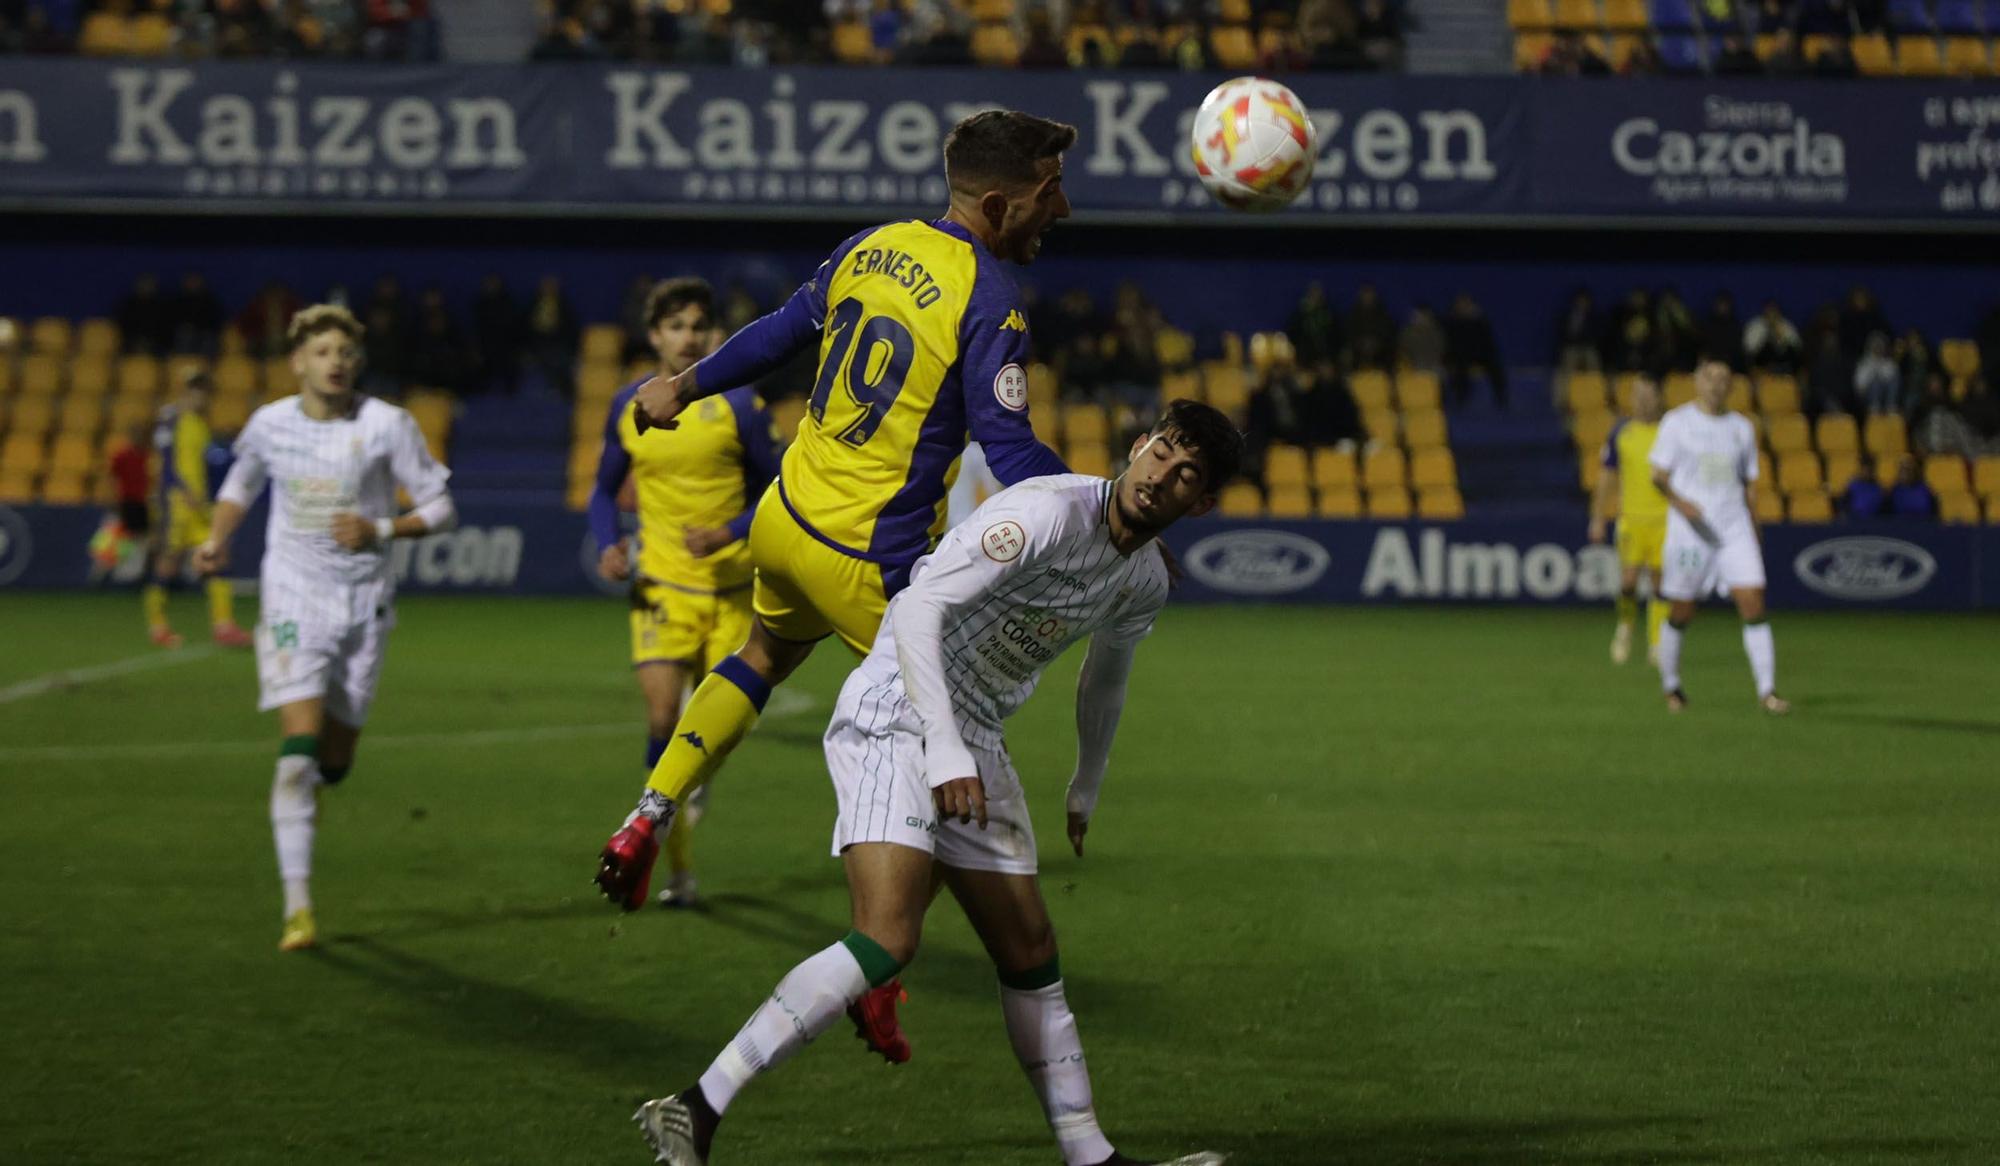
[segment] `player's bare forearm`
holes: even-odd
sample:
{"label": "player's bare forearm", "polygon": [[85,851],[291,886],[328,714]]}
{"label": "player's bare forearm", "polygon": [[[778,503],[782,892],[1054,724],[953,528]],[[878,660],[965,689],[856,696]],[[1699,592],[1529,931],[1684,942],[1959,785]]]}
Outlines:
{"label": "player's bare forearm", "polygon": [[193,565],[196,573],[204,576],[217,574],[229,565],[229,546],[246,513],[246,508],[237,502],[225,498],[218,501],[212,514],[209,538],[194,550]]}

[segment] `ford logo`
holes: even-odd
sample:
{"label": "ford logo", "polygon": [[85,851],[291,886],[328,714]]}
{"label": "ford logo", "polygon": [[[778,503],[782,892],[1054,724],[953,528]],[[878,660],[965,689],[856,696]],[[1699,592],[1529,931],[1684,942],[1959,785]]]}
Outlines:
{"label": "ford logo", "polygon": [[0,506],[0,587],[12,583],[25,573],[32,559],[33,542],[32,533],[25,519],[10,507]]}
{"label": "ford logo", "polygon": [[1936,562],[1928,551],[1907,541],[1882,537],[1842,537],[1816,543],[1801,551],[1794,561],[1794,571],[1801,582],[1813,590],[1836,599],[1875,601],[1899,598],[1919,592],[1936,573]]}
{"label": "ford logo", "polygon": [[1245,595],[1278,595],[1306,589],[1320,579],[1330,564],[1330,555],[1319,543],[1304,537],[1280,531],[1263,530],[1259,531],[1233,531],[1212,535],[1195,543],[1185,555],[1186,569],[1200,582],[1216,590]]}

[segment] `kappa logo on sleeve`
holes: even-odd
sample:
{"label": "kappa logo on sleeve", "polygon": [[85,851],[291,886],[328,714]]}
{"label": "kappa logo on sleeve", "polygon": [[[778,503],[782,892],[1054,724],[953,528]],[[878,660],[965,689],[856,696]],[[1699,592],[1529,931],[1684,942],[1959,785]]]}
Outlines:
{"label": "kappa logo on sleeve", "polygon": [[1014,561],[1024,551],[1026,535],[1024,529],[1015,521],[1007,520],[990,525],[981,535],[981,548],[988,558],[996,562],[1005,563]]}
{"label": "kappa logo on sleeve", "polygon": [[1001,405],[1011,411],[1020,412],[1026,410],[1028,403],[1028,384],[1026,375],[1021,365],[1010,363],[1003,366],[996,374],[994,381],[994,395]]}
{"label": "kappa logo on sleeve", "polygon": [[1018,309],[1010,311],[999,326],[1000,330],[1013,330],[1025,333],[1028,329],[1026,320],[1022,313]]}

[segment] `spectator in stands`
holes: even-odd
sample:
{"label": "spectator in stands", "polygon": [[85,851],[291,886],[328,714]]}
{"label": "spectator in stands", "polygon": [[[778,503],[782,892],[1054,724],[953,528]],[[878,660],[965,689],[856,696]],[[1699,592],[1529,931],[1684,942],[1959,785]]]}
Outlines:
{"label": "spectator in stands", "polygon": [[1401,70],[1403,54],[1403,38],[1399,11],[1384,0],[1360,0],[1356,22],[1356,32],[1363,54],[1374,68],[1380,70]]}
{"label": "spectator in stands", "polygon": [[1147,301],[1136,284],[1128,281],[1119,286],[1112,330],[1105,338],[1108,388],[1112,396],[1120,403],[1135,411],[1149,412],[1157,405],[1161,372],[1157,351],[1161,322],[1157,308]]}
{"label": "spectator in stands", "polygon": [[1169,67],[1170,63],[1163,49],[1158,30],[1147,24],[1134,24],[1127,34],[1130,38],[1118,56],[1116,64],[1119,68],[1141,70],[1160,70]]}
{"label": "spectator in stands", "polygon": [[1554,364],[1558,372],[1581,371],[1599,371],[1602,367],[1602,354],[1599,346],[1602,327],[1597,315],[1591,293],[1585,289],[1577,289],[1558,326],[1558,335]]}
{"label": "spectator in stands", "polygon": [[466,387],[469,364],[458,327],[451,317],[442,291],[434,286],[425,289],[420,298],[409,366],[409,380],[415,385],[448,391],[455,394],[462,393]]}
{"label": "spectator in stands", "polygon": [[1760,370],[1785,374],[1795,373],[1801,366],[1804,352],[1802,340],[1796,328],[1784,315],[1776,300],[1767,300],[1759,315],[1750,321],[1743,333],[1743,350],[1750,366]]}
{"label": "spectator in stands", "polygon": [[1839,496],[1843,509],[1851,518],[1872,518],[1881,514],[1886,500],[1886,494],[1876,477],[1871,461],[1864,455],[1856,465],[1852,478],[1846,483]]}
{"label": "spectator in stands", "polygon": [[1975,373],[1971,377],[1960,405],[1960,412],[1981,443],[1974,456],[2000,452],[2000,396],[1992,392],[1983,373]]}
{"label": "spectator in stands", "polygon": [[1348,346],[1345,364],[1350,368],[1385,369],[1393,355],[1396,329],[1395,324],[1374,285],[1364,283],[1358,287],[1354,304],[1349,311],[1345,330]]}
{"label": "spectator in stands", "polygon": [[500,389],[511,394],[518,386],[520,346],[520,321],[519,310],[500,275],[493,273],[484,278],[473,303],[472,318],[473,357],[477,380],[476,388],[484,390]]}
{"label": "spectator in stands", "polygon": [[233,328],[243,340],[249,354],[259,359],[287,355],[290,348],[287,337],[292,317],[305,306],[304,301],[281,281],[272,280],[266,282],[233,321]]}
{"label": "spectator in stands", "polygon": [[[19,41],[20,51],[29,55],[61,55],[76,51],[76,29],[74,25],[65,28],[51,16],[49,4],[31,4],[22,19]],[[56,5],[74,11],[80,9],[80,4]]]}
{"label": "spectator in stands", "polygon": [[366,28],[362,39],[367,57],[384,60],[435,60],[438,55],[438,36],[436,23],[431,16],[429,0],[366,0]]}
{"label": "spectator in stands", "polygon": [[1349,393],[1337,378],[1319,379],[1299,368],[1290,341],[1279,334],[1258,374],[1246,408],[1246,442],[1257,477],[1262,478],[1265,453],[1274,442],[1311,448],[1361,441],[1363,437],[1359,414]]}
{"label": "spectator in stands", "polygon": [[1862,357],[1856,363],[1854,373],[1854,395],[1869,415],[1901,414],[1902,409],[1902,393],[1901,370],[1891,356],[1889,339],[1886,334],[1877,331],[1868,338]]}
{"label": "spectator in stands", "polygon": [[165,356],[172,345],[174,331],[170,304],[160,293],[157,274],[145,273],[136,278],[131,290],[118,303],[115,316],[125,352]]}
{"label": "spectator in stands", "polygon": [[1608,320],[1604,364],[1617,371],[1649,371],[1655,348],[1655,315],[1650,295],[1642,289],[1633,289]]}
{"label": "spectator in stands", "polygon": [[1632,45],[1622,61],[1616,62],[1618,73],[1623,76],[1654,76],[1666,72],[1666,64],[1659,51],[1655,40],[1649,36],[1641,36]]}
{"label": "spectator in stands", "polygon": [[1579,32],[1573,29],[1559,31],[1545,54],[1538,70],[1541,74],[1559,76],[1607,76],[1611,71],[1608,64],[1583,37]]}
{"label": "spectator in stands", "polygon": [[209,286],[201,272],[184,273],[179,291],[174,298],[170,310],[173,337],[171,347],[175,354],[215,355],[224,318],[223,307],[219,298]]}
{"label": "spectator in stands", "polygon": [[1427,304],[1418,303],[1398,339],[1398,355],[1401,366],[1419,371],[1442,375],[1445,365],[1446,337],[1433,309]]}
{"label": "spectator in stands", "polygon": [[526,360],[550,386],[566,395],[573,389],[573,375],[581,329],[575,313],[562,289],[560,277],[546,274],[539,282],[536,294],[526,313],[526,342],[524,348]]}
{"label": "spectator in stands", "polygon": [[1309,67],[1310,59],[1302,40],[1292,25],[1291,15],[1281,9],[1271,8],[1265,11],[1261,19],[1261,31],[1258,42],[1260,47],[1258,70],[1264,73],[1276,73],[1300,71]]}
{"label": "spectator in stands", "polygon": [[1927,455],[1954,454],[1965,457],[1976,456],[1980,444],[1979,436],[1959,410],[1957,403],[1953,400],[1945,376],[1940,372],[1933,372],[1926,384],[1924,396],[1917,407],[1911,423],[1911,441],[1916,450]]}
{"label": "spectator in stands", "polygon": [[1915,395],[1928,378],[1934,364],[1934,359],[1928,342],[1917,328],[1909,328],[1895,343],[1891,354],[1897,363],[1902,391],[1898,412],[1906,413],[1913,404]]}
{"label": "spectator in stands", "polygon": [[1764,73],[1764,64],[1743,36],[1733,33],[1726,36],[1711,69],[1716,75],[1731,76],[1758,75]]}
{"label": "spectator in stands", "polygon": [[1933,517],[1937,511],[1936,498],[1924,480],[1915,459],[1906,455],[1899,460],[1896,481],[1889,494],[1888,512],[1897,517]]}
{"label": "spectator in stands", "polygon": [[1980,356],[1980,367],[1988,369],[2000,368],[2000,304],[1996,304],[1985,313],[1976,329],[1973,337]]}
{"label": "spectator in stands", "polygon": [[1796,33],[1790,27],[1781,27],[1773,36],[1772,50],[1764,62],[1766,71],[1773,76],[1803,76],[1811,70],[1811,64],[1802,53]]}
{"label": "spectator in stands", "polygon": [[1507,379],[1492,325],[1480,305],[1467,293],[1461,292],[1457,296],[1443,325],[1445,337],[1445,369],[1456,401],[1462,405],[1469,396],[1473,380],[1482,376],[1488,382],[1496,405],[1504,410],[1508,403]]}
{"label": "spectator in stands", "polygon": [[1655,370],[1693,371],[1700,348],[1700,333],[1694,318],[1677,292],[1671,288],[1663,288],[1654,299],[1653,349],[1648,365]]}
{"label": "spectator in stands", "polygon": [[1342,346],[1341,323],[1326,296],[1323,284],[1313,280],[1308,285],[1288,321],[1285,331],[1294,348],[1299,365],[1317,376],[1328,375],[1337,364]]}
{"label": "spectator in stands", "polygon": [[1839,311],[1837,328],[1843,353],[1851,360],[1858,360],[1871,337],[1879,333],[1885,336],[1893,335],[1893,329],[1872,292],[1863,285],[1855,285],[1849,292],[1847,299]]}
{"label": "spectator in stands", "polygon": [[1852,78],[1858,76],[1859,70],[1846,38],[1831,40],[1813,57],[1813,76],[1828,78]]}
{"label": "spectator in stands", "polygon": [[595,22],[599,15],[596,5],[589,0],[557,0],[544,10],[540,30],[530,54],[532,60],[574,60],[595,58],[605,54],[606,47],[600,40]]}
{"label": "spectator in stands", "polygon": [[400,282],[395,275],[386,273],[377,278],[364,309],[364,319],[371,336],[379,330],[385,330],[389,335],[385,337],[399,353],[407,351],[410,327],[408,306],[401,292]]}
{"label": "spectator in stands", "polygon": [[1063,69],[1069,66],[1068,55],[1056,38],[1050,14],[1043,7],[1029,10],[1025,23],[1026,36],[1017,60],[1018,67],[1024,69]]}
{"label": "spectator in stands", "polygon": [[371,395],[394,399],[400,397],[409,369],[409,349],[407,329],[401,313],[400,300],[379,295],[370,299],[364,313],[363,360],[360,388]]}
{"label": "spectator in stands", "polygon": [[1056,370],[1063,397],[1068,400],[1097,401],[1107,381],[1108,361],[1105,346],[1106,337],[1092,331],[1073,334],[1057,352],[1053,365]]}
{"label": "spectator in stands", "polygon": [[762,314],[762,310],[754,298],[739,284],[732,284],[724,296],[721,311],[722,331],[725,336],[734,334]]}
{"label": "spectator in stands", "polygon": [[1701,360],[1718,360],[1725,363],[1735,372],[1745,372],[1746,364],[1743,342],[1743,328],[1737,317],[1732,296],[1726,291],[1718,291],[1711,302],[1711,307],[1699,325],[1699,350]]}
{"label": "spectator in stands", "polygon": [[620,309],[620,322],[624,338],[620,359],[626,364],[647,359],[653,352],[648,334],[647,307],[655,282],[651,276],[639,274],[629,284]]}
{"label": "spectator in stands", "polygon": [[1802,394],[1802,408],[1809,415],[1816,416],[1828,412],[1859,413],[1853,390],[1855,364],[1841,351],[1837,334],[1830,332],[1820,332],[1806,369]]}
{"label": "spectator in stands", "polygon": [[[948,0],[912,0],[909,11],[909,33],[897,55],[897,62],[915,66],[950,66],[971,64],[969,45],[970,24],[967,11]],[[1152,48],[1153,62],[1149,65],[1143,63],[1136,67],[1159,67],[1158,50],[1155,44]]]}
{"label": "spectator in stands", "polygon": [[1749,24],[1760,34],[1772,34],[1782,31],[1796,34],[1798,19],[1798,0],[1751,0],[1751,10],[1748,16]]}
{"label": "spectator in stands", "polygon": [[1799,6],[1798,28],[1801,32],[1811,35],[1827,35],[1845,38],[1856,30],[1856,18],[1850,0],[1802,0]]}
{"label": "spectator in stands", "polygon": [[1088,291],[1079,286],[1064,293],[1046,314],[1044,322],[1038,327],[1031,321],[1032,334],[1038,342],[1046,343],[1051,352],[1066,351],[1078,337],[1086,336],[1095,341],[1104,331],[1105,326]]}

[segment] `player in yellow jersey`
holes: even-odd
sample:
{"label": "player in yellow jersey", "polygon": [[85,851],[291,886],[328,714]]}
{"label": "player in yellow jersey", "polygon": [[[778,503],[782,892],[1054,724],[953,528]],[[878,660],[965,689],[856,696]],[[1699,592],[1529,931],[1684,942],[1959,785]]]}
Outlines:
{"label": "player in yellow jersey", "polygon": [[[775,426],[751,388],[743,387],[698,402],[672,431],[640,436],[634,417],[637,380],[613,397],[588,516],[600,551],[599,571],[607,580],[631,582],[630,624],[633,668],[648,708],[647,774],[651,774],[679,718],[682,689],[745,642],[750,630],[752,569],[747,537],[756,502],[778,471]],[[646,305],[647,334],[663,376],[677,376],[709,352],[715,328],[714,292],[699,278],[663,281],[652,290]],[[671,877],[660,901],[675,906],[693,905],[695,890],[689,842],[693,813],[676,815],[665,839]],[[616,499],[629,478],[635,488],[638,519],[637,553],[620,531]]]}
{"label": "player in yellow jersey", "polygon": [[[176,400],[160,411],[154,433],[154,445],[159,457],[159,503],[158,552],[154,558],[152,579],[142,591],[142,603],[153,644],[177,649],[184,640],[172,629],[167,614],[167,590],[180,584],[185,554],[209,538],[212,507],[206,459],[213,439],[207,415],[212,390],[208,374],[198,370],[188,373]],[[253,639],[233,619],[233,591],[227,579],[215,577],[205,583],[214,642],[225,647],[250,647]]]}
{"label": "player in yellow jersey", "polygon": [[1650,596],[1647,607],[1649,661],[1655,659],[1666,606],[1658,597],[1668,505],[1652,481],[1647,461],[1661,420],[1661,396],[1658,384],[1649,377],[1641,377],[1633,384],[1631,417],[1620,420],[1606,439],[1588,534],[1592,544],[1604,543],[1607,523],[1615,517],[1617,546],[1621,568],[1621,593],[1617,602],[1618,620],[1610,650],[1613,662],[1622,664],[1629,658],[1633,625],[1636,616],[1638,579],[1645,572]]}

